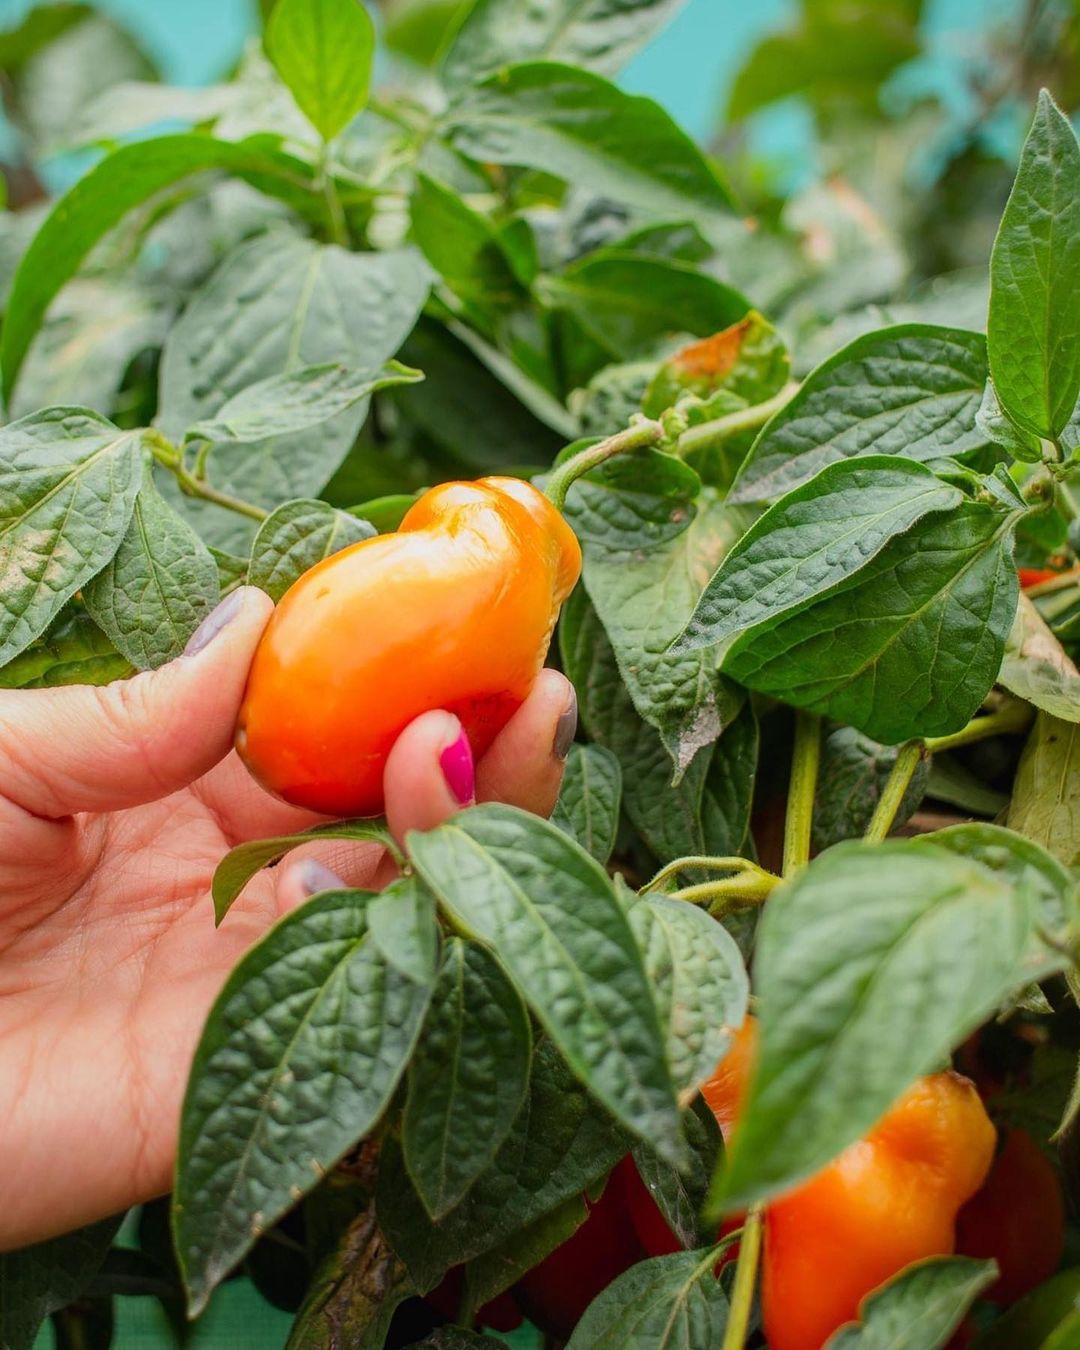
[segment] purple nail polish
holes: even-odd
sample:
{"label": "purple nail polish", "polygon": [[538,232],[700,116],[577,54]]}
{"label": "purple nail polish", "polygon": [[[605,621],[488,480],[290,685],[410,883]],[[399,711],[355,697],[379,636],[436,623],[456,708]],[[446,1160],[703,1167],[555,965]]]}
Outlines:
{"label": "purple nail polish", "polygon": [[570,698],[567,706],[557,720],[553,744],[553,754],[560,760],[566,760],[575,737],[578,721],[578,704],[576,692],[571,686]]}
{"label": "purple nail polish", "polygon": [[334,872],[316,859],[305,859],[297,866],[297,881],[304,895],[308,897],[326,891],[348,889],[347,883]]}
{"label": "purple nail polish", "polygon": [[444,777],[455,799],[462,805],[467,805],[473,801],[475,793],[475,777],[472,750],[463,728],[454,740],[441,751],[439,761]]}
{"label": "purple nail polish", "polygon": [[194,656],[206,648],[235,617],[242,606],[244,599],[242,589],[233,592],[220,602],[214,610],[204,618],[189,640],[184,650],[184,656]]}

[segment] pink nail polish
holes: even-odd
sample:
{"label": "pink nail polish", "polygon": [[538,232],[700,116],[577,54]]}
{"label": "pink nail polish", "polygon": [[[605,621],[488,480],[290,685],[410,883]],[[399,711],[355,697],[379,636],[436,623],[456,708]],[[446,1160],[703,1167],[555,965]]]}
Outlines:
{"label": "pink nail polish", "polygon": [[441,751],[439,761],[444,777],[455,799],[463,806],[473,802],[475,791],[475,777],[472,750],[463,728],[454,740]]}

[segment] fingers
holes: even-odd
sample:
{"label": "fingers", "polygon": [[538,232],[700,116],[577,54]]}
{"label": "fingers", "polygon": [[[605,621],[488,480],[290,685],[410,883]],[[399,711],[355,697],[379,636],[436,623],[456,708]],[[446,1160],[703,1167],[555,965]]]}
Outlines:
{"label": "fingers", "polygon": [[565,762],[577,727],[577,702],[573,685],[559,672],[546,668],[541,673],[529,697],[500,733],[478,766],[476,795],[479,801],[501,801],[546,817],[551,813],[559,793]]}
{"label": "fingers", "polygon": [[243,587],[226,598],[195,633],[184,656],[157,670],[103,687],[74,686],[44,690],[0,692],[0,782],[7,798],[37,816],[55,819],[79,812],[119,809],[157,799],[193,782],[228,753],[253,651],[273,608],[270,598],[257,588]]}
{"label": "fingers", "polygon": [[431,830],[452,814],[475,800],[475,771],[469,742],[457,717],[445,711],[431,711],[415,719],[397,740],[389,756],[384,775],[385,808],[388,824],[396,839],[403,841],[408,830]]}

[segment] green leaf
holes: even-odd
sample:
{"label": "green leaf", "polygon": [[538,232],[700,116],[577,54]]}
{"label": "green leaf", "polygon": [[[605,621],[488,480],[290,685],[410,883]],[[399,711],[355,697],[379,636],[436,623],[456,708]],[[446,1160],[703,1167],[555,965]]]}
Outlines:
{"label": "green leaf", "polygon": [[367,918],[371,939],[388,962],[416,983],[430,987],[435,979],[439,954],[440,938],[434,896],[414,877],[401,877],[368,903]]}
{"label": "green leaf", "polygon": [[728,1301],[715,1274],[716,1252],[712,1250],[683,1252],[643,1261],[621,1275],[595,1299],[577,1325],[566,1350],[690,1350],[720,1345],[728,1315]]}
{"label": "green leaf", "polygon": [[86,1288],[104,1261],[122,1216],[117,1216],[47,1241],[0,1254],[0,1345],[5,1350],[32,1350],[40,1326],[50,1315],[78,1298]]}
{"label": "green leaf", "polygon": [[1038,437],[1022,430],[1013,423],[1001,408],[992,380],[988,379],[976,421],[977,426],[990,441],[1001,446],[1014,458],[1023,462],[1038,463],[1041,459],[1041,443]]}
{"label": "green leaf", "polygon": [[745,315],[750,305],[741,294],[709,275],[685,263],[610,249],[594,250],[559,274],[543,276],[537,283],[540,296],[549,306],[568,310],[612,360],[625,361],[652,351],[662,339],[687,332],[704,336],[731,325]]}
{"label": "green leaf", "polygon": [[[465,1268],[465,1293],[472,1306],[479,1308],[511,1287],[577,1232],[587,1220],[589,1211],[584,1194],[577,1194],[506,1238],[496,1246],[472,1259]],[[595,1196],[597,1188],[596,1184],[590,1188],[590,1197]]]}
{"label": "green leaf", "polygon": [[602,865],[606,865],[613,849],[619,821],[622,787],[622,776],[618,761],[612,753],[599,746],[574,744],[571,748],[566,764],[560,794],[550,819]]}
{"label": "green leaf", "polygon": [[[327,362],[339,362],[354,371],[375,372],[394,354],[412,328],[428,292],[427,266],[414,252],[352,253],[279,231],[256,239],[233,251],[194,296],[171,331],[163,352],[160,379],[159,422],[166,436],[178,442],[190,426],[220,415],[222,405],[257,382]],[[365,399],[331,419],[297,432],[222,443],[211,454],[211,475],[217,487],[271,510],[286,498],[316,495],[350,448],[367,412]],[[178,504],[211,543],[230,549],[250,537],[250,527],[227,512],[177,495]]]}
{"label": "green leaf", "polygon": [[1040,845],[1067,866],[1075,866],[1080,860],[1080,724],[1062,721],[1045,712],[1039,712],[1027,742],[1017,771],[1007,818],[1009,827]]}
{"label": "green leaf", "polygon": [[[1015,1350],[1022,1346],[1032,1346],[1047,1350],[1046,1341],[1063,1322],[1076,1312],[1080,1298],[1080,1266],[1074,1266],[1060,1272],[1021,1299],[1003,1314],[980,1338],[979,1350]],[[1065,1350],[1064,1346],[1053,1350]]]}
{"label": "green leaf", "polygon": [[212,416],[189,428],[183,440],[230,441],[259,441],[269,437],[297,433],[331,419],[380,389],[419,382],[423,374],[392,362],[380,372],[356,371],[335,363],[312,366],[259,381],[232,397]]}
{"label": "green leaf", "polygon": [[186,521],[176,513],[156,489],[150,467],[146,466],[128,527],[111,562],[83,590],[87,610],[119,650],[137,669],[156,668],[180,654],[203,618],[212,610],[220,598],[218,569],[205,544]]}
{"label": "green leaf", "polygon": [[456,151],[479,162],[536,168],[595,193],[658,215],[704,221],[728,212],[731,202],[729,191],[699,149],[660,106],[651,99],[627,94],[600,76],[572,66],[543,60],[513,65],[465,90],[446,116],[445,131]]}
{"label": "green leaf", "polygon": [[425,1292],[437,1285],[447,1270],[492,1250],[530,1224],[594,1186],[628,1150],[628,1140],[571,1074],[549,1041],[542,1040],[532,1059],[528,1096],[494,1162],[476,1181],[457,1208],[437,1223],[431,1220],[410,1180],[396,1135],[388,1134],[381,1144],[377,1207],[380,1226],[407,1265],[418,1289]]}
{"label": "green leaf", "polygon": [[625,0],[614,6],[607,0],[486,0],[481,0],[471,8],[444,60],[442,72],[447,85],[453,90],[510,63],[525,61],[548,60],[584,67],[614,77],[678,8],[682,0]]}
{"label": "green leaf", "polygon": [[688,1250],[708,1244],[716,1237],[716,1226],[702,1223],[702,1219],[712,1179],[722,1161],[724,1147],[722,1133],[711,1109],[702,1096],[697,1096],[684,1116],[689,1162],[681,1171],[665,1163],[644,1143],[637,1144],[633,1151],[633,1160],[642,1183],[652,1197],[676,1239]]}
{"label": "green leaf", "polygon": [[927,468],[914,462],[879,455],[833,463],[777,501],[728,551],[702,593],[688,625],[672,651],[689,651],[715,644],[802,607],[860,571],[895,537],[929,514],[956,508],[965,499],[959,489],[942,482]]}
{"label": "green leaf", "polygon": [[264,140],[224,142],[203,134],[183,133],[144,140],[116,149],[84,176],[54,207],[21,261],[8,300],[0,350],[4,397],[10,400],[21,363],[52,299],[75,274],[91,248],[131,210],[168,186],[194,174],[213,169],[225,169],[275,195],[284,195],[294,207],[309,201],[321,212],[321,200],[305,185],[311,176],[310,166],[267,146]]}
{"label": "green leaf", "polygon": [[208,1018],[192,1068],[183,1108],[173,1205],[174,1235],[193,1316],[204,1307],[213,1289],[262,1234],[320,1180],[342,1155],[376,1125],[405,1069],[421,1025],[429,993],[385,961],[367,935],[365,892],[326,892],[285,918],[243,958],[231,975]]}
{"label": "green leaf", "polygon": [[623,809],[662,864],[681,856],[706,853],[726,856],[740,851],[746,838],[757,763],[757,726],[748,706],[715,744],[699,751],[676,785],[672,787],[672,762],[658,732],[638,716],[601,623],[580,587],[563,607],[559,630],[563,665],[578,691],[582,719],[593,738],[615,754],[623,773]]}
{"label": "green leaf", "polygon": [[726,117],[735,122],[760,108],[793,95],[808,96],[813,106],[827,106],[836,99],[847,109],[855,102],[867,116],[877,114],[879,88],[896,67],[918,55],[921,46],[915,21],[918,12],[902,1],[872,0],[859,5],[807,5],[797,24],[760,42],[740,69],[732,87]]}
{"label": "green leaf", "polygon": [[249,584],[259,586],[277,602],[299,577],[317,563],[346,547],[375,535],[376,531],[368,522],[316,499],[301,499],[284,503],[273,511],[260,525],[253,543],[247,578]]}
{"label": "green leaf", "polygon": [[810,605],[735,640],[724,662],[724,671],[746,686],[847,723],[884,744],[957,731],[973,716],[996,679],[1017,603],[1018,585],[1012,554],[1013,517],[976,502],[965,502],[951,514],[929,516],[889,542],[867,566]]}
{"label": "green leaf", "polygon": [[1016,618],[1006,645],[1005,654],[997,682],[1005,688],[1058,719],[1073,722],[1080,721],[1080,672],[1051,631],[1032,602],[1025,596],[1021,596]]}
{"label": "green leaf", "polygon": [[641,955],[626,916],[603,869],[556,826],[510,807],[491,804],[470,809],[429,833],[411,832],[407,843],[413,863],[458,928],[489,945],[567,1061],[601,1103],[629,1129],[652,1142],[662,1156],[678,1159],[681,1133],[659,1022]]}
{"label": "green leaf", "polygon": [[1057,438],[1068,424],[1080,394],[1080,322],[1075,301],[1080,281],[1080,148],[1073,127],[1043,89],[996,240],[991,261],[991,295],[987,330],[990,362],[996,394],[1007,414],[1024,430],[1040,437]]}
{"label": "green leaf", "polygon": [[[883,746],[850,727],[840,727],[830,732],[823,742],[813,818],[813,844],[817,852],[841,841],[860,837],[865,833],[897,757],[897,748]],[[930,771],[929,757],[921,759],[894,818],[894,830],[906,823],[926,794]]]}
{"label": "green leaf", "polygon": [[1038,844],[1007,828],[983,822],[970,822],[919,835],[912,842],[913,847],[927,845],[945,849],[976,861],[1015,887],[1023,887],[1033,895],[1039,914],[1039,930],[1061,941],[1070,941],[1070,932],[1080,915],[1080,893],[1068,868]]}
{"label": "green leaf", "polygon": [[761,431],[731,490],[732,501],[767,501],[781,496],[836,460],[871,454],[891,454],[924,462],[949,457],[960,458],[985,446],[988,437],[975,425],[988,373],[983,335],[922,324],[906,324],[863,335],[824,362],[809,375],[796,395]]}
{"label": "green leaf", "polygon": [[45,633],[0,669],[0,688],[40,688],[75,684],[102,685],[129,675],[134,671],[131,663],[119,653],[77,600],[64,607]]}
{"label": "green leaf", "polygon": [[383,821],[357,820],[316,826],[302,832],[248,842],[231,850],[216,867],[212,883],[212,893],[215,909],[215,920],[219,924],[251,878],[264,868],[276,862],[294,848],[322,839],[341,839],[374,843],[394,850],[393,839]]}
{"label": "green leaf", "polygon": [[333,139],[367,103],[375,46],[375,28],[361,0],[276,0],[265,31],[264,46],[270,59],[299,106],[325,142]]}
{"label": "green leaf", "polygon": [[431,265],[455,294],[483,310],[505,308],[523,297],[522,288],[516,278],[499,230],[491,220],[470,207],[457,192],[423,173],[419,173],[410,202],[412,236]]}
{"label": "green leaf", "polygon": [[998,1269],[994,1261],[979,1261],[966,1257],[945,1256],[932,1258],[912,1264],[865,1298],[859,1308],[859,1325],[849,1324],[836,1332],[827,1342],[827,1350],[942,1350],[973,1302],[997,1277]]}
{"label": "green leaf", "polygon": [[696,475],[672,456],[652,452],[613,462],[575,485],[565,510],[584,548],[584,586],[603,623],[637,712],[659,731],[672,759],[677,780],[700,750],[714,742],[737,715],[744,695],[717,675],[716,652],[674,653],[667,650],[693,611],[704,582],[749,523],[746,508],[728,508],[712,491],[702,492]]}
{"label": "green leaf", "polygon": [[689,1100],[714,1071],[730,1047],[733,1034],[745,1019],[749,998],[749,982],[741,954],[732,936],[708,913],[684,901],[653,893],[635,904],[629,910],[631,926],[644,955],[647,976],[666,1036],[670,1075],[682,1100]]}
{"label": "green leaf", "polygon": [[408,1172],[432,1219],[438,1220],[450,1212],[492,1161],[511,1130],[527,1092],[531,1051],[531,1030],[524,1004],[491,955],[482,947],[455,937],[447,941],[421,1038],[409,1070],[409,1089],[402,1123],[402,1144]]}
{"label": "green leaf", "polygon": [[1011,993],[1037,977],[1053,959],[1044,948],[1032,955],[1037,906],[1032,890],[967,859],[933,846],[890,841],[875,847],[846,842],[824,853],[769,899],[757,934],[754,986],[761,1000],[759,1056],[724,1181],[724,1209],[740,1207],[790,1187],[822,1166],[869,1129],[915,1078],[931,1070]]}
{"label": "green leaf", "polygon": [[0,664],[12,659],[44,631],[64,605],[115,553],[126,532],[142,477],[141,430],[122,431],[98,414],[79,408],[53,408],[21,419],[0,429]]}

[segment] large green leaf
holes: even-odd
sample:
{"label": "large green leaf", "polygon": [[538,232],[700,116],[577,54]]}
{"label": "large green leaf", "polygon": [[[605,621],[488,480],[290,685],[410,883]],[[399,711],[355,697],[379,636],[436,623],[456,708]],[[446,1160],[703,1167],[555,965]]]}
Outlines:
{"label": "large green leaf", "polygon": [[724,662],[725,672],[750,687],[850,724],[882,744],[957,731],[973,716],[996,679],[1017,603],[1018,585],[1012,555],[1012,533],[1016,518],[979,503],[966,501],[950,514],[929,516],[889,542],[872,561],[853,576],[807,606],[736,639]]}
{"label": "large green leaf", "polygon": [[567,1350],[692,1350],[721,1345],[728,1314],[728,1300],[715,1274],[716,1255],[712,1248],[657,1257],[634,1265],[598,1295],[579,1322],[567,1346]]}
{"label": "large green leaf", "polygon": [[1009,827],[1037,843],[1071,868],[1080,862],[1080,724],[1060,720],[1041,711],[1030,734],[1016,774],[1007,820]]}
{"label": "large green leaf", "polygon": [[402,1125],[402,1142],[406,1166],[430,1215],[437,1220],[454,1208],[492,1161],[509,1134],[527,1092],[531,1051],[531,1032],[527,1013],[516,991],[485,947],[454,937],[446,943],[422,1036],[409,1071],[409,1089]]}
{"label": "large green leaf", "polygon": [[288,916],[245,956],[230,977],[209,1016],[193,1063],[183,1109],[173,1204],[176,1245],[193,1313],[202,1309],[217,1284],[265,1231],[323,1177],[345,1152],[377,1123],[404,1071],[419,1032],[430,990],[397,971],[367,937],[366,892],[345,891],[323,894]]}
{"label": "large green leaf", "polygon": [[683,0],[578,0],[481,0],[471,8],[444,60],[442,70],[445,81],[453,88],[464,85],[505,65],[523,61],[546,60],[581,66],[613,77],[682,4]]}
{"label": "large green leaf", "polygon": [[718,676],[715,651],[673,653],[667,649],[693,612],[706,580],[752,518],[747,508],[728,508],[712,491],[702,492],[696,474],[670,455],[653,452],[613,462],[574,486],[565,508],[584,549],[584,585],[612,644],[625,684],[640,715],[660,732],[678,774],[683,773],[700,749],[711,744],[736,717],[744,695]]}
{"label": "large green leaf", "polygon": [[111,562],[84,589],[84,600],[91,615],[123,655],[138,669],[156,668],[180,654],[198,625],[219,600],[218,567],[205,545],[189,524],[160,496],[147,465],[128,527]]}
{"label": "large green leaf", "polygon": [[245,388],[231,398],[216,413],[187,429],[184,440],[229,441],[249,442],[304,431],[346,411],[378,390],[419,381],[423,375],[395,361],[377,372],[352,370],[337,363],[329,363],[269,377]]}
{"label": "large green leaf", "polygon": [[494,804],[472,808],[429,833],[410,832],[407,848],[417,869],[457,927],[489,945],[569,1064],[600,1102],[626,1127],[651,1142],[664,1157],[678,1158],[681,1132],[660,1022],[642,957],[626,915],[603,868],[555,826],[514,808]]}
{"label": "large green leaf", "polygon": [[142,431],[122,431],[97,413],[78,408],[53,408],[18,420],[0,430],[0,665],[12,658],[45,630],[67,601],[113,556],[125,535],[143,475]]}
{"label": "large green leaf", "polygon": [[[426,265],[415,252],[354,253],[280,231],[257,239],[232,252],[193,298],[165,344],[161,367],[159,421],[165,434],[178,441],[190,427],[219,413],[227,402],[258,381],[328,362],[339,362],[356,371],[376,371],[393,356],[414,325],[429,285]],[[315,495],[344,457],[366,414],[365,398],[331,419],[288,436],[267,435],[248,441],[223,440],[210,455],[210,472],[217,486],[271,510],[286,498]],[[251,533],[247,522],[185,497],[177,502],[211,543],[229,548]]]}
{"label": "large green leaf", "polygon": [[1075,299],[1080,283],[1080,146],[1070,123],[1045,90],[1040,95],[1037,113],[1023,150],[1016,180],[1002,219],[991,262],[991,293],[988,326],[989,356],[996,394],[1006,412],[1022,429],[1041,437],[1057,438],[1069,423],[1080,393],[1080,315]]}
{"label": "large green leaf", "polygon": [[627,94],[602,77],[569,65],[539,61],[514,65],[467,89],[447,113],[446,132],[455,149],[475,160],[537,169],[659,216],[707,221],[730,208],[729,192],[703,154],[659,105],[648,98]]}
{"label": "large green leaf", "polygon": [[368,522],[316,499],[302,499],[284,503],[275,509],[260,526],[253,542],[247,580],[267,592],[277,602],[302,574],[318,562],[349,545],[374,536],[376,531]]}
{"label": "large green leaf", "polygon": [[425,174],[419,173],[410,201],[410,214],[413,238],[431,265],[455,294],[483,310],[504,308],[525,296],[516,277],[499,230],[491,220],[474,209],[449,187]]}
{"label": "large green leaf", "polygon": [[103,685],[132,674],[132,664],[119,653],[76,599],[63,608],[46,632],[0,669],[0,688],[37,688],[74,684]]}
{"label": "large green leaf", "polygon": [[380,1225],[421,1291],[429,1291],[449,1269],[492,1250],[567,1201],[577,1198],[604,1177],[629,1148],[628,1140],[567,1069],[549,1040],[542,1040],[533,1056],[528,1096],[507,1139],[491,1165],[469,1189],[462,1202],[441,1221],[432,1221],[408,1176],[397,1137],[389,1133],[382,1142],[378,1183],[378,1216]]}
{"label": "large green leaf", "polygon": [[660,895],[651,895],[630,908],[630,921],[645,958],[646,970],[666,1035],[671,1076],[682,1099],[687,1101],[711,1075],[730,1047],[732,1035],[745,1019],[749,997],[749,982],[739,949],[731,936],[715,919],[696,906]]}
{"label": "large green leaf", "polygon": [[920,324],[907,324],[864,334],[821,364],[807,377],[798,393],[762,430],[732,488],[732,501],[763,501],[778,498],[835,460],[870,454],[898,455],[923,462],[948,457],[960,457],[984,446],[988,438],[975,424],[987,377],[985,342],[981,334]]}
{"label": "large green leaf", "polygon": [[748,312],[750,302],[729,286],[685,263],[612,249],[595,250],[559,274],[545,275],[538,283],[539,293],[550,306],[567,310],[612,360],[624,361],[654,350],[662,340],[685,332],[702,336],[730,326]]}
{"label": "large green leaf", "polygon": [[1056,957],[1034,940],[1038,911],[1035,889],[931,844],[888,843],[875,847],[849,842],[829,850],[769,899],[759,928],[755,960],[755,988],[761,999],[760,1049],[747,1101],[730,1154],[725,1187],[725,1207],[740,1206],[789,1187],[824,1164],[872,1126],[913,1079],[933,1068],[1010,994],[1055,965]]}
{"label": "large green leaf", "polygon": [[10,399],[22,361],[53,297],[74,274],[95,244],[131,210],[164,188],[193,174],[221,168],[255,183],[266,192],[282,195],[295,207],[318,207],[319,199],[309,188],[312,170],[301,161],[265,145],[265,140],[226,142],[205,135],[182,133],[140,141],[117,149],[90,171],[57,203],[22,259],[9,296],[0,348],[4,396]]}
{"label": "large green leaf", "polygon": [[965,1257],[943,1256],[918,1262],[908,1267],[872,1293],[859,1306],[859,1324],[849,1324],[836,1332],[826,1344],[826,1350],[939,1350],[946,1345],[972,1303],[996,1278],[998,1270],[993,1261],[979,1261]]}
{"label": "large green leaf", "polygon": [[622,787],[622,776],[618,761],[612,753],[600,746],[575,744],[571,748],[565,767],[560,794],[551,819],[601,864],[606,865],[613,849],[619,821]]}
{"label": "large green leaf", "polygon": [[928,514],[958,507],[964,495],[918,463],[881,455],[835,462],[783,497],[742,535],[724,558],[702,594],[675,652],[713,645],[800,607],[861,570],[888,542]]}
{"label": "large green leaf", "polygon": [[340,133],[367,102],[375,45],[375,28],[362,0],[276,0],[267,25],[264,41],[267,54],[307,118],[326,141]]}
{"label": "large green leaf", "polygon": [[80,1296],[104,1261],[120,1222],[118,1216],[49,1240],[0,1255],[0,1345],[5,1350],[32,1350],[40,1327],[47,1317]]}
{"label": "large green leaf", "polygon": [[578,690],[582,718],[592,737],[616,755],[623,774],[624,811],[661,863],[689,854],[730,855],[741,851],[747,834],[757,761],[757,728],[748,706],[716,743],[699,751],[673,787],[671,758],[658,732],[637,714],[600,619],[579,587],[564,607],[558,633],[564,667]]}

